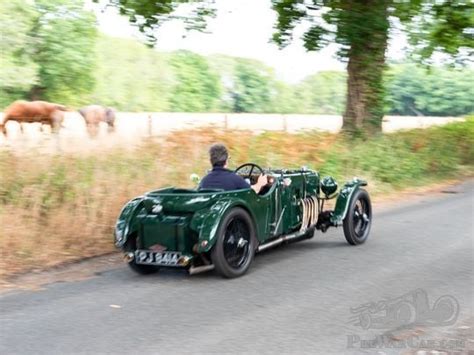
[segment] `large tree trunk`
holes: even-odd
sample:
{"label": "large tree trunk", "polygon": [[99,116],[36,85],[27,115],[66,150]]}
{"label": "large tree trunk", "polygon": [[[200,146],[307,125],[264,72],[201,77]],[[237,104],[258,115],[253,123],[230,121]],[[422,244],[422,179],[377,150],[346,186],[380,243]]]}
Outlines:
{"label": "large tree trunk", "polygon": [[364,17],[370,13],[365,23],[354,20],[353,27],[354,36],[348,54],[349,59],[348,63],[347,96],[346,107],[343,119],[343,130],[355,135],[370,135],[381,131],[383,115],[384,94],[382,78],[385,65],[385,53],[387,45],[389,22],[388,24],[387,1],[374,0],[358,1],[356,6],[359,13]]}

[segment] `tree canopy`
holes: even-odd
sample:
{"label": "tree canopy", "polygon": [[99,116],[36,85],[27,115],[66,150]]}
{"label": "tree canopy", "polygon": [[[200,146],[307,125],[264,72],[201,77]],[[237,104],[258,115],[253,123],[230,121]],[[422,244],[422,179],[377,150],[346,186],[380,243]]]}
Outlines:
{"label": "tree canopy", "polygon": [[0,32],[2,39],[0,45],[1,59],[0,74],[2,79],[0,83],[0,100],[3,105],[19,96],[25,96],[29,98],[44,98],[52,101],[65,99],[70,102],[80,103],[89,92],[94,83],[93,69],[96,57],[94,51],[97,31],[94,14],[83,9],[84,5],[82,0],[39,0],[32,2],[28,2],[17,0],[3,1],[0,5]]}
{"label": "tree canopy", "polygon": [[[166,53],[156,51],[135,40],[109,37],[97,34],[97,26],[93,13],[84,9],[82,0],[38,0],[34,2],[12,0],[0,3],[0,61],[0,106],[4,107],[16,99],[45,99],[76,107],[88,103],[104,104],[122,111],[245,112],[280,113],[340,114],[350,117],[348,109],[359,111],[359,102],[370,109],[362,118],[372,117],[376,128],[379,123],[378,116],[370,116],[376,108],[382,114],[419,115],[461,115],[473,112],[474,70],[457,65],[424,67],[411,62],[388,65],[384,62],[372,62],[369,76],[364,67],[368,62],[360,61],[367,56],[371,62],[376,56],[360,54],[353,58],[350,51],[344,53],[342,44],[339,55],[348,62],[349,72],[319,72],[295,84],[286,83],[278,79],[270,67],[256,60],[219,55],[206,57],[186,51]],[[454,54],[456,59],[464,62],[470,52],[470,21],[466,14],[474,14],[463,3],[453,2],[451,7],[438,7],[445,2],[414,5],[397,2],[389,11],[404,21],[412,20],[409,26],[417,26],[410,36],[415,58],[426,57],[435,50],[434,43],[444,43],[445,52]],[[278,11],[290,11],[286,16],[295,23],[280,26],[274,39],[285,46],[293,33],[290,26],[297,26],[298,21],[308,21],[307,15],[312,12],[314,28],[324,27],[325,31],[308,28],[306,37],[319,31],[322,36],[304,43],[317,43],[321,46],[335,40],[337,26],[330,26],[322,20],[333,11],[329,6],[317,8],[313,3],[301,2],[295,7],[290,6],[294,1],[281,2],[273,1],[273,7],[282,6]],[[190,6],[194,19],[184,18],[188,26],[202,29],[206,22],[198,22],[213,14],[198,10],[210,4],[193,1]],[[444,21],[427,23],[435,11],[447,21],[456,18],[464,30],[455,32]],[[167,13],[163,12],[159,20],[177,17],[173,12],[179,2],[170,1]],[[364,93],[371,90],[383,96],[381,101],[370,105],[369,97]],[[422,29],[438,40],[428,42],[415,34]],[[145,14],[148,7],[156,8],[156,3],[137,1]],[[382,78],[366,87],[369,78]],[[454,43],[444,39],[447,32]],[[136,22],[144,23],[136,13]],[[378,95],[372,96],[373,101],[379,99]],[[358,13],[346,12],[354,17]]]}
{"label": "tree canopy", "polygon": [[405,115],[456,116],[474,112],[474,70],[466,69],[462,70],[458,69],[434,68],[428,69],[424,67],[412,64],[390,65],[385,79],[387,95],[386,100],[386,111],[392,114]]}
{"label": "tree canopy", "polygon": [[[413,53],[420,58],[427,59],[435,52],[444,52],[460,61],[469,59],[474,47],[474,2],[466,0],[451,0],[439,1],[421,0],[409,1],[387,0],[272,0],[272,7],[278,14],[273,40],[282,47],[292,42],[295,26],[305,22],[308,28],[303,35],[304,44],[307,50],[318,50],[330,43],[337,43],[339,47],[338,55],[340,59],[347,62],[348,81],[344,117],[344,129],[354,133],[360,132],[367,133],[380,131],[384,107],[384,95],[383,76],[386,64],[386,51],[391,28],[396,17],[402,23],[413,47]],[[194,10],[184,19],[191,29],[201,29],[205,27],[206,16],[216,15],[213,1],[185,1],[159,0],[151,2],[136,0],[111,0],[123,14],[127,14],[152,41],[156,40],[154,29],[167,19],[176,18],[173,14],[177,6],[184,2],[196,4]]]}
{"label": "tree canopy", "polygon": [[218,76],[210,68],[206,60],[202,57],[191,52],[184,51],[173,53],[170,62],[174,69],[175,84],[173,86],[172,93],[170,97],[170,107],[172,111],[200,112],[213,111],[217,105],[220,95],[220,84]]}
{"label": "tree canopy", "polygon": [[35,22],[36,13],[32,6],[26,6],[22,0],[0,1],[0,32],[2,40],[0,42],[0,104],[4,106],[17,97],[28,91],[32,86],[38,83],[38,66],[34,59],[34,51],[32,38],[29,33]]}

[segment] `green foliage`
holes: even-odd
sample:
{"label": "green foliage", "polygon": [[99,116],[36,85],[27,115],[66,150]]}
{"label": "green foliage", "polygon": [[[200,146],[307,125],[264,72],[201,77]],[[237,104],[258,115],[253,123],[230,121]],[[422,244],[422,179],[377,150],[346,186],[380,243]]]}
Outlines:
{"label": "green foliage", "polygon": [[210,66],[219,75],[223,92],[220,99],[219,110],[223,112],[254,112],[277,113],[292,113],[297,112],[296,102],[293,87],[276,79],[272,68],[259,61],[222,55],[214,55],[207,58]]}
{"label": "green foliage", "polygon": [[428,70],[422,67],[411,64],[404,65],[395,65],[390,68],[386,76],[387,97],[386,99],[389,113],[403,115],[415,115],[456,116],[474,112],[474,71],[470,69],[458,70],[460,69],[450,69],[435,67]]}
{"label": "green foliage", "polygon": [[302,101],[299,101],[298,92],[298,86],[286,84],[286,83],[276,80],[275,80],[272,86],[272,96],[268,112],[273,113],[291,114],[292,113],[304,113],[300,105]]}
{"label": "green foliage", "polygon": [[186,51],[180,51],[172,54],[169,59],[169,63],[173,67],[174,77],[174,83],[170,100],[170,108],[173,111],[190,112],[204,112],[213,111],[217,105],[220,97],[221,88],[217,74],[211,70],[205,59],[197,54]]}
{"label": "green foliage", "polygon": [[38,80],[38,66],[34,60],[34,42],[29,32],[33,25],[37,15],[33,6],[21,0],[1,1],[0,4],[0,107],[4,107],[17,98],[23,96]]}
{"label": "green foliage", "polygon": [[[376,45],[386,46],[386,35],[389,24],[387,20],[389,16],[397,17],[404,24],[412,44],[420,49],[419,53],[425,58],[429,57],[436,51],[441,51],[454,56],[467,56],[461,50],[467,50],[471,52],[474,45],[472,30],[474,26],[474,4],[470,1],[461,0],[457,1],[434,1],[426,0],[404,1],[383,1],[365,2],[353,0],[338,1],[330,0],[314,0],[310,2],[302,2],[298,0],[272,0],[273,8],[278,14],[276,29],[273,40],[281,46],[285,46],[292,41],[294,27],[304,21],[312,24],[302,36],[307,50],[317,50],[334,41],[342,46],[339,52],[341,59],[347,59],[356,56],[370,48],[379,37],[384,40]],[[315,16],[320,21],[315,21]]]}
{"label": "green foliage", "polygon": [[31,3],[17,0],[1,2],[0,7],[0,31],[2,39],[0,46],[1,57],[0,76],[0,105],[5,106],[15,99],[23,98],[44,99],[72,104],[77,104],[85,102],[94,85],[94,78],[93,71],[95,60],[94,46],[96,34],[95,18],[93,14],[83,9],[84,4],[82,0],[39,0]]}
{"label": "green foliage", "polygon": [[169,111],[169,101],[172,94],[171,90],[172,84],[172,69],[168,62],[168,56],[157,52],[136,41],[132,40],[100,36],[96,44],[97,60],[97,68],[94,73],[96,84],[90,101],[113,107],[121,111]]}
{"label": "green foliage", "polygon": [[336,71],[319,72],[306,78],[301,83],[296,85],[295,92],[298,99],[298,112],[303,113],[330,114],[339,115],[343,113],[346,97],[346,77],[345,73]]}
{"label": "green foliage", "polygon": [[[323,174],[333,175],[340,180],[359,175],[370,179],[371,186],[380,184],[395,188],[402,188],[407,185],[421,185],[429,181],[449,179],[465,172],[474,173],[474,115],[463,122],[453,123],[442,126],[381,135],[367,140],[350,140],[344,135],[332,135],[315,132],[300,133],[295,135],[271,132],[256,136],[243,132],[237,139],[234,131],[219,133],[210,130],[208,140],[213,141],[218,139],[228,143],[239,140],[240,144],[232,145],[232,154],[237,160],[234,165],[247,160],[275,167],[297,167],[309,164]],[[18,157],[10,151],[0,151],[0,205],[13,204],[28,208],[31,198],[39,198],[47,209],[53,206],[57,208],[66,203],[85,197],[89,200],[102,197],[93,195],[104,177],[105,186],[110,186],[110,179],[118,180],[125,186],[139,179],[145,179],[151,188],[156,187],[156,178],[160,176],[160,184],[178,184],[172,178],[176,173],[186,181],[190,172],[182,170],[196,166],[199,171],[206,169],[205,153],[209,142],[197,139],[203,133],[191,131],[173,134],[165,144],[149,142],[139,149],[139,154],[119,149],[92,156],[71,156],[43,157],[43,161],[36,161],[27,156]],[[181,159],[182,156],[189,156],[193,151],[200,160]],[[187,162],[187,167],[183,169],[183,161]],[[25,161],[31,162],[25,169]]]}
{"label": "green foliage", "polygon": [[9,222],[0,224],[0,248],[9,251],[1,261],[0,276],[52,264],[51,260],[59,262],[87,257],[112,251],[113,246],[110,242],[113,226],[122,205],[132,197],[162,186],[190,186],[189,173],[204,172],[208,167],[207,149],[212,142],[221,141],[230,147],[233,165],[253,160],[263,166],[282,167],[300,167],[307,164],[325,174],[335,175],[340,184],[356,175],[368,179],[371,195],[384,191],[416,186],[431,182],[461,177],[474,174],[474,117],[464,122],[434,128],[377,136],[366,141],[349,139],[345,136],[308,132],[293,135],[281,132],[270,132],[255,136],[251,132],[208,128],[196,130],[174,132],[159,141],[148,140],[143,146],[132,149],[101,150],[100,154],[92,153],[88,156],[38,154],[34,151],[22,154],[8,150],[0,150],[0,220]]}
{"label": "green foliage", "polygon": [[254,62],[249,60],[239,59],[235,67],[234,87],[232,91],[233,111],[236,112],[268,112],[270,100],[270,89],[270,75],[267,71],[257,67]]}
{"label": "green foliage", "polygon": [[[276,79],[272,70],[259,61],[221,56],[204,57],[184,51],[172,54],[159,53],[135,41],[101,36],[97,38],[94,15],[83,10],[83,0],[39,0],[33,3],[14,0],[0,3],[0,31],[2,38],[0,45],[0,106],[4,107],[14,100],[21,98],[40,98],[75,106],[93,102],[111,106],[123,111],[196,111],[343,114],[346,101],[346,75],[338,72],[325,72],[316,74],[295,85],[288,85]],[[385,73],[385,112],[406,115],[462,115],[473,111],[473,90],[474,71],[466,69],[433,68],[429,71],[412,64],[391,66]],[[283,45],[291,39],[293,26],[324,6],[322,19],[334,27],[324,27],[321,22],[310,27],[304,38],[307,48],[312,51],[334,40],[342,45],[339,55],[343,58],[354,54],[355,45],[363,47],[367,36],[385,31],[383,21],[366,24],[367,17],[374,18],[382,13],[375,7],[368,14],[356,3],[316,1],[314,6],[303,5],[292,0],[274,1],[274,7],[279,14],[275,41]],[[455,54],[456,50],[470,45],[472,37],[464,29],[472,24],[472,5],[455,2],[448,8],[444,3],[430,4],[418,1],[390,4],[389,11],[405,23],[412,19],[412,42],[429,54],[436,42],[449,53]],[[368,51],[365,57],[362,49],[352,65],[358,79],[372,83],[369,87],[378,95],[370,97],[376,101],[383,90],[380,83],[384,61],[372,62],[374,52]],[[146,17],[153,12],[168,16],[176,6],[176,1],[146,3],[139,1],[118,4],[143,28],[147,28]],[[203,7],[192,5],[196,19],[214,15]],[[415,35],[422,30],[434,37],[429,42]],[[203,23],[196,20],[187,24],[202,29]],[[128,4],[136,10],[133,14],[126,11]],[[425,27],[429,18],[434,21],[432,27]],[[366,113],[379,109],[375,103]]]}
{"label": "green foliage", "polygon": [[31,34],[35,40],[35,60],[39,67],[39,83],[37,89],[42,97],[51,101],[66,101],[74,105],[86,103],[86,97],[94,86],[94,78],[93,71],[95,60],[94,46],[97,33],[95,25],[95,15],[82,9],[84,5],[83,0],[39,0],[35,2],[39,16]]}
{"label": "green foliage", "polygon": [[[429,59],[436,51],[441,51],[450,55],[460,62],[472,62],[472,56],[474,53],[474,37],[473,33],[474,21],[474,3],[471,1],[425,1],[425,4],[418,0],[412,7],[419,11],[413,22],[408,18],[407,24],[410,43],[413,45],[413,53],[418,56],[423,60]],[[403,21],[403,14],[401,18]]]}
{"label": "green foliage", "polygon": [[347,177],[353,175],[364,175],[374,179],[374,183],[398,188],[402,188],[408,185],[421,185],[431,181],[451,178],[467,169],[472,173],[474,166],[474,118],[468,118],[465,122],[448,124],[444,126],[400,132],[392,134],[381,135],[365,141],[342,142],[335,151],[331,152],[321,167],[321,172],[333,174],[339,177]]}
{"label": "green foliage", "polygon": [[[173,19],[178,19],[183,21],[187,30],[193,30],[202,31],[206,29],[207,25],[206,19],[215,16],[215,8],[208,5],[214,0],[204,0],[200,1],[186,0],[166,0],[154,1],[132,0],[109,0],[110,3],[118,7],[121,14],[129,17],[130,22],[138,26],[141,32],[145,34],[148,44],[153,45],[157,40],[155,36],[155,31],[163,22]],[[185,2],[191,8],[185,16],[177,15],[173,13],[177,6]],[[99,2],[97,0],[92,1]]]}
{"label": "green foliage", "polygon": [[[429,57],[437,50],[456,57],[468,55],[474,45],[472,31],[474,24],[474,3],[465,0],[435,1],[427,0],[401,1],[315,0],[311,1],[291,0],[272,0],[272,7],[277,13],[276,31],[272,39],[282,47],[291,42],[295,26],[304,22],[308,28],[302,37],[306,50],[318,50],[333,42],[340,45],[338,54],[340,59],[348,62],[348,98],[344,112],[344,128],[353,133],[374,133],[380,130],[383,113],[384,94],[383,75],[385,68],[385,55],[389,34],[390,24],[389,17],[397,17],[408,26],[409,38],[423,58]],[[148,2],[136,0],[110,0],[114,5],[118,6],[122,13],[129,15],[131,22],[137,23],[141,31],[148,35],[152,42],[156,41],[153,30],[164,21],[171,18],[179,18],[172,13],[181,2],[193,3],[195,10],[190,14],[180,17],[187,23],[189,28],[201,30],[205,28],[206,17],[215,15],[215,6],[213,1],[202,1],[167,0]],[[237,103],[237,110],[245,110],[246,103]]]}

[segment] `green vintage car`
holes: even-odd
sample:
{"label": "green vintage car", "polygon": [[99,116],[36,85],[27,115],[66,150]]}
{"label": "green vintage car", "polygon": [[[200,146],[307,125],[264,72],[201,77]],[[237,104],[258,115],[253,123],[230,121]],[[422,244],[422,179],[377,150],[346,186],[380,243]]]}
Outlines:
{"label": "green vintage car", "polygon": [[[360,187],[367,185],[365,181],[355,178],[344,185],[338,193],[338,184],[330,177],[321,178],[318,172],[306,169],[294,170],[270,169],[265,171],[256,164],[246,163],[234,171],[252,183],[263,173],[267,175],[268,183],[258,194],[251,189],[228,191],[209,189],[186,189],[170,187],[152,191],[131,200],[123,208],[115,226],[115,245],[124,252],[126,261],[133,270],[141,274],[155,273],[160,267],[178,267],[187,269],[191,274],[214,269],[223,276],[230,278],[241,276],[248,270],[256,253],[280,244],[312,238],[316,230],[326,231],[329,227],[342,225],[347,242],[352,245],[364,243],[369,235],[372,217],[371,203],[368,192]],[[336,198],[334,210],[324,210],[324,201]]]}

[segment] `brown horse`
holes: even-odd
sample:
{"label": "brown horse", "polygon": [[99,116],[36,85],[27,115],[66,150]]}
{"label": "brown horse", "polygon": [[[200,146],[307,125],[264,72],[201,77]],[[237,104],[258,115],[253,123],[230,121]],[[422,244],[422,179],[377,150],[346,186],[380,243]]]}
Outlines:
{"label": "brown horse", "polygon": [[95,137],[98,133],[99,127],[100,122],[105,122],[108,126],[108,131],[110,132],[114,131],[115,127],[115,112],[111,108],[98,105],[91,105],[80,108],[78,112],[81,114],[85,121],[86,126],[88,132],[91,137]]}
{"label": "brown horse", "polygon": [[23,133],[23,128],[22,123],[29,123],[38,122],[42,124],[46,124],[50,126],[52,132],[57,133],[64,119],[64,115],[63,111],[67,111],[66,107],[58,104],[41,101],[33,101],[31,102],[20,100],[14,102],[5,109],[3,123],[0,123],[0,128],[5,136],[7,135],[6,124],[9,121],[17,121],[20,125],[21,130]]}

